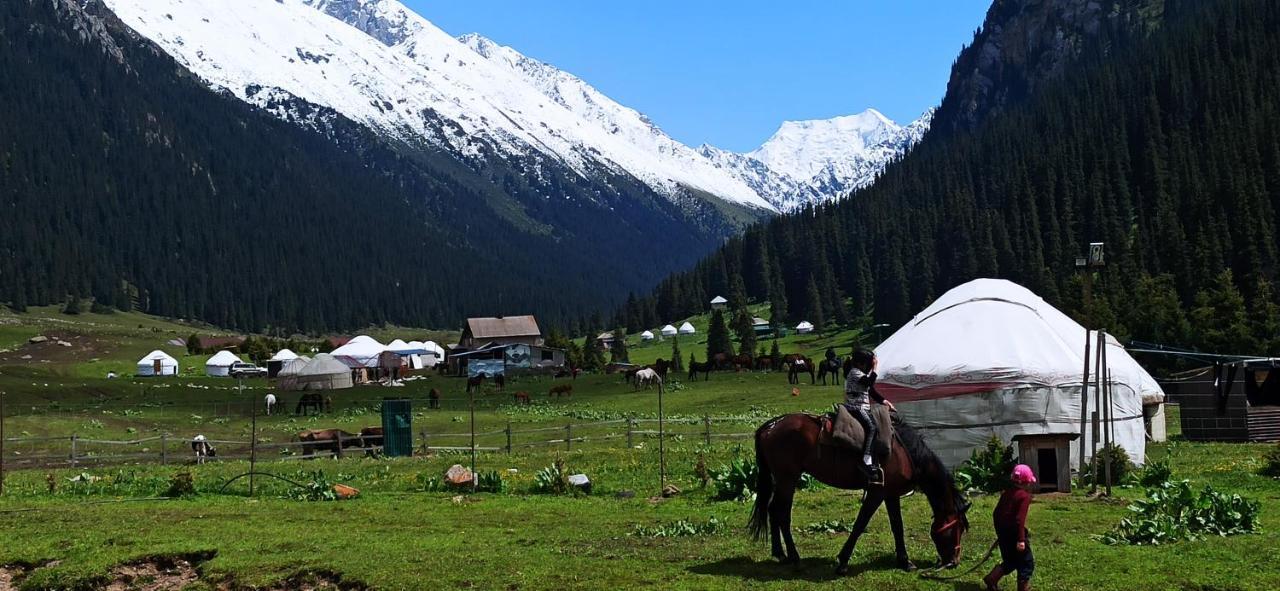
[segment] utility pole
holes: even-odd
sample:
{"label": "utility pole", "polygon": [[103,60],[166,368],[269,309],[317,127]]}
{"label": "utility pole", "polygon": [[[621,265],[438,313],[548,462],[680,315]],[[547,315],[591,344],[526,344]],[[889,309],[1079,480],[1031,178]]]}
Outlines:
{"label": "utility pole", "polygon": [[[256,401],[251,400],[251,447],[250,462],[249,487],[249,496],[253,497],[255,493],[256,455],[257,430],[256,428],[257,410],[257,406]],[[238,377],[238,385],[240,392],[240,399],[243,400],[244,384],[244,377]],[[341,446],[341,442],[339,442],[339,449]]]}
{"label": "utility pole", "polygon": [[1085,443],[1087,439],[1088,420],[1089,416],[1088,412],[1089,406],[1088,402],[1090,371],[1091,337],[1093,333],[1086,327],[1086,334],[1084,355],[1083,374],[1081,385],[1081,409],[1079,446],[1079,460],[1078,473],[1082,479],[1086,465]]}
{"label": "utility pole", "polygon": [[660,467],[660,495],[665,491],[665,454],[664,441],[665,437],[664,426],[663,390],[659,388],[658,401],[659,441]]}
{"label": "utility pole", "polygon": [[0,495],[4,494],[4,446],[5,434],[4,430],[5,412],[5,400],[7,396],[5,392],[0,391]]}
{"label": "utility pole", "polygon": [[471,472],[472,477],[471,482],[473,493],[477,492],[478,486],[478,477],[476,471],[476,438],[475,415],[475,396],[473,388],[468,388],[470,420],[470,440]]}

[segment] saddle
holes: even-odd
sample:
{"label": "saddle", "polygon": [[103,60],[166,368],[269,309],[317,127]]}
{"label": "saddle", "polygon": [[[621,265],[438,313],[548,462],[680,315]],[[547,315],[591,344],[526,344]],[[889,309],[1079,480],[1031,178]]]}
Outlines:
{"label": "saddle", "polygon": [[[819,441],[821,445],[839,448],[845,452],[860,455],[864,439],[864,431],[861,424],[853,417],[843,405],[836,405],[835,410],[830,414],[819,417],[822,427]],[[878,436],[871,448],[872,454],[878,463],[886,461],[892,449],[894,436],[892,415],[885,405],[874,404],[870,413],[878,428]]]}

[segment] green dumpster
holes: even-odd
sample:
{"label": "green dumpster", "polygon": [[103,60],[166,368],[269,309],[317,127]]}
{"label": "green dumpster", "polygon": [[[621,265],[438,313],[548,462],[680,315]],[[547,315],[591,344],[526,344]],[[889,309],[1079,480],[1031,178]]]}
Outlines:
{"label": "green dumpster", "polygon": [[409,399],[388,399],[383,400],[382,407],[382,421],[384,436],[384,444],[383,455],[391,457],[412,456],[413,447],[412,422],[412,405]]}

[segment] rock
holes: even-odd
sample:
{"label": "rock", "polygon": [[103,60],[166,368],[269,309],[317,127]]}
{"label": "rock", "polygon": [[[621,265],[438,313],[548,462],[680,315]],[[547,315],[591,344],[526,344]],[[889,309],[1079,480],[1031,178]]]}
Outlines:
{"label": "rock", "polygon": [[69,342],[60,340],[55,343],[59,346],[66,347],[70,347],[73,345]]}
{"label": "rock", "polygon": [[508,473],[513,475],[519,473],[519,470],[515,468],[509,468],[507,471]]}
{"label": "rock", "polygon": [[30,338],[28,343],[36,344],[45,342],[49,340],[47,336],[38,335]]}
{"label": "rock", "polygon": [[679,495],[681,492],[681,490],[673,484],[669,484],[664,487],[662,491],[662,495],[664,498],[668,498]]}
{"label": "rock", "polygon": [[28,354],[20,357],[20,359],[27,360],[33,359],[32,358],[32,356]]}
{"label": "rock", "polygon": [[336,495],[340,499],[352,499],[357,497],[360,493],[359,489],[343,484],[334,484],[333,489]]}
{"label": "rock", "polygon": [[571,485],[580,489],[585,493],[590,494],[592,489],[592,484],[586,474],[575,474],[568,477],[568,481]]}
{"label": "rock", "polygon": [[455,464],[447,470],[444,477],[446,485],[454,487],[468,487],[472,485],[474,477],[471,471],[462,465]]}

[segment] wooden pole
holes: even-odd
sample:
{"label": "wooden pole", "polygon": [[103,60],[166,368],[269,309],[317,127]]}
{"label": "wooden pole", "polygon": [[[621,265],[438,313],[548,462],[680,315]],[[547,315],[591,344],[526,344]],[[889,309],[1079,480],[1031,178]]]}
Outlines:
{"label": "wooden pole", "polygon": [[510,420],[508,420],[505,432],[506,436],[506,451],[509,456],[512,452],[512,429]]}
{"label": "wooden pole", "polygon": [[[256,454],[257,432],[256,426],[257,412],[257,406],[256,401],[251,400],[252,413],[251,428],[251,444],[250,465],[249,488],[249,496],[253,497],[255,492]],[[239,378],[239,385],[242,401],[244,388],[243,378]],[[339,450],[341,450],[341,439],[339,439]]]}
{"label": "wooden pole", "polygon": [[1103,364],[1102,354],[1106,337],[1105,331],[1099,330],[1096,334],[1096,349],[1094,355],[1095,369],[1094,373],[1095,377],[1094,406],[1097,410],[1092,412],[1094,426],[1090,443],[1092,472],[1091,473],[1091,494],[1096,493],[1099,478],[1098,445],[1101,433],[1099,426],[1100,412],[1102,408],[1101,400],[1103,385],[1102,362]]}
{"label": "wooden pole", "polygon": [[1078,473],[1082,477],[1084,476],[1086,464],[1085,443],[1087,439],[1088,417],[1088,401],[1090,370],[1091,341],[1092,335],[1091,331],[1086,328],[1086,334],[1084,355],[1083,374],[1081,385],[1081,406],[1080,425]]}
{"label": "wooden pole", "polygon": [[627,427],[626,438],[627,446],[630,450],[634,448],[633,440],[634,418],[627,418]]}
{"label": "wooden pole", "polygon": [[475,397],[473,389],[469,389],[470,425],[470,439],[471,471],[472,477],[471,481],[473,493],[477,491],[478,485],[476,471],[476,446],[475,407]]}
{"label": "wooden pole", "polygon": [[705,444],[709,446],[711,443],[711,420],[709,416],[704,416],[704,434]]}
{"label": "wooden pole", "polygon": [[565,426],[566,431],[565,440],[566,448],[567,452],[571,450],[572,430],[572,424],[570,423]]}
{"label": "wooden pole", "polygon": [[70,437],[70,465],[74,468],[76,465],[77,443],[78,436],[74,434]]}
{"label": "wooden pole", "polygon": [[162,433],[160,437],[161,445],[161,456],[162,466],[167,465],[167,433]]}
{"label": "wooden pole", "polygon": [[[1106,416],[1105,428],[1107,447],[1114,446],[1113,434],[1113,423],[1114,419],[1112,405],[1112,374],[1109,368],[1106,368],[1107,387],[1104,394],[1106,401],[1104,412]],[[1106,493],[1109,497],[1112,493],[1113,475],[1113,457],[1109,453],[1105,458]]]}
{"label": "wooden pole", "polygon": [[0,391],[0,495],[4,494],[4,446],[5,434],[4,430],[5,412],[5,402],[6,394]]}
{"label": "wooden pole", "polygon": [[659,402],[658,414],[659,426],[659,444],[660,466],[660,495],[665,489],[665,449],[664,445],[665,433],[663,398],[663,391],[659,390],[658,402]]}

